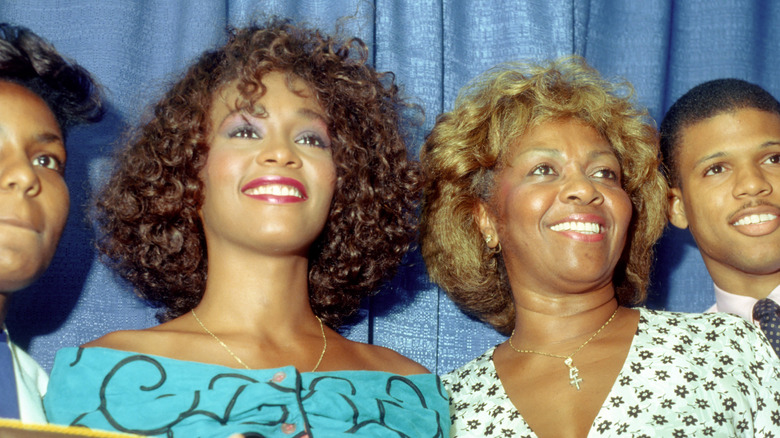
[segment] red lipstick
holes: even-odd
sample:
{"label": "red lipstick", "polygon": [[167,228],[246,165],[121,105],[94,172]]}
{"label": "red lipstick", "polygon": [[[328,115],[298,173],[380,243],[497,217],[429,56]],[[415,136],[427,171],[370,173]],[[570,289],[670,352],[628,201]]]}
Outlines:
{"label": "red lipstick", "polygon": [[242,193],[251,198],[277,204],[302,202],[308,199],[304,185],[299,181],[295,179],[276,175],[269,175],[252,180],[241,188]]}

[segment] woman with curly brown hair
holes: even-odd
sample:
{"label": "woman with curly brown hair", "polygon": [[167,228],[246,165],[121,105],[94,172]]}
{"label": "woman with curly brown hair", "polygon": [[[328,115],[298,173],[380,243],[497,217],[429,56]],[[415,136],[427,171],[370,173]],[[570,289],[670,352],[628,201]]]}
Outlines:
{"label": "woman with curly brown hair", "polygon": [[378,73],[366,63],[367,47],[357,39],[345,42],[284,20],[233,30],[225,47],[203,54],[156,106],[153,115],[118,155],[116,170],[97,199],[97,220],[102,237],[97,244],[107,260],[148,301],[162,307],[161,325],[146,330],[115,332],[79,348],[58,352],[45,405],[51,422],[154,436],[226,436],[234,432],[250,436],[329,436],[346,433],[361,436],[444,436],[449,425],[446,394],[437,377],[416,363],[386,348],[349,341],[334,330],[397,268],[413,237],[420,181],[418,166],[408,159],[404,138],[403,100],[391,74]]}
{"label": "woman with curly brown hair", "polygon": [[599,436],[695,436],[707,430],[716,436],[751,436],[772,429],[770,415],[758,400],[780,400],[780,367],[766,341],[750,324],[729,315],[688,315],[625,307],[642,302],[646,294],[654,246],[666,223],[667,189],[661,171],[656,132],[644,113],[632,104],[630,85],[607,82],[580,58],[574,57],[539,65],[506,65],[488,72],[461,93],[452,111],[440,116],[422,151],[426,175],[421,232],[422,250],[430,274],[463,310],[509,336],[508,340],[443,378],[451,398],[452,436],[543,436],[566,437]]}

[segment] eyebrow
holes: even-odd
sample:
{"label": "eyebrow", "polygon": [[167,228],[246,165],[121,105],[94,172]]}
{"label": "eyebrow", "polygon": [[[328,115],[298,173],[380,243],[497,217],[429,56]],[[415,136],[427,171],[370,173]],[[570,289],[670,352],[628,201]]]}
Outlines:
{"label": "eyebrow", "polygon": [[[58,142],[64,144],[64,140],[61,135],[59,135],[52,131],[44,131],[34,136],[34,141],[37,143],[53,143]],[[6,131],[1,124],[0,127],[0,134]]]}
{"label": "eyebrow", "polygon": [[36,140],[40,143],[53,143],[57,142],[64,143],[64,142],[61,136],[55,133],[51,132],[45,132],[36,136]]}
{"label": "eyebrow", "polygon": [[[705,162],[715,159],[724,157],[728,155],[727,153],[721,151],[705,156],[698,160],[694,164],[694,168],[699,166]],[[771,140],[761,144],[758,149],[763,149],[774,146],[780,146],[780,141],[775,141]]]}
{"label": "eyebrow", "polygon": [[[536,147],[524,151],[514,156],[517,157],[522,156],[531,153],[541,153],[547,155],[558,156],[562,155],[560,150],[552,148]],[[594,158],[606,155],[611,156],[617,158],[617,154],[610,149],[608,150],[596,150],[589,153],[589,158]]]}
{"label": "eyebrow", "polygon": [[[267,117],[268,113],[264,106],[258,104],[253,107],[254,111],[251,112],[247,109],[232,109],[220,122],[219,127],[229,118],[235,114],[239,113],[243,113],[256,118],[260,118]],[[327,120],[325,116],[319,112],[308,108],[301,108],[296,111],[297,114],[308,120],[320,120],[322,123],[327,124]]]}

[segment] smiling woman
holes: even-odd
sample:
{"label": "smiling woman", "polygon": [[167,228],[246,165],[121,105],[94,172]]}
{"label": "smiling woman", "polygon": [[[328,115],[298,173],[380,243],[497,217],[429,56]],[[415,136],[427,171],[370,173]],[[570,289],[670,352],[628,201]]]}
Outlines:
{"label": "smiling woman", "polygon": [[508,340],[443,378],[451,397],[452,437],[514,436],[567,437],[598,436],[766,436],[779,430],[765,400],[780,400],[780,366],[766,342],[749,323],[729,315],[688,315],[628,308],[644,300],[654,245],[665,225],[668,192],[662,176],[656,134],[644,111],[636,108],[630,99],[630,86],[605,81],[579,57],[537,65],[506,65],[488,72],[461,93],[452,111],[440,116],[423,149],[423,165],[427,177],[423,203],[422,250],[430,274],[464,310],[510,336]]}
{"label": "smiling woman", "polygon": [[102,236],[98,244],[107,261],[135,286],[140,296],[161,307],[161,325],[146,330],[115,332],[79,348],[62,350],[57,355],[45,404],[51,422],[156,436],[311,436],[336,435],[442,437],[448,428],[447,397],[440,380],[420,365],[386,348],[349,341],[334,330],[395,270],[413,238],[420,185],[418,164],[408,159],[404,140],[405,110],[416,110],[403,102],[391,74],[378,73],[366,63],[367,51],[361,40],[342,41],[285,21],[275,21],[231,31],[227,45],[202,55],[155,107],[154,117],[142,126],[118,155],[114,174],[97,198],[97,220]]}

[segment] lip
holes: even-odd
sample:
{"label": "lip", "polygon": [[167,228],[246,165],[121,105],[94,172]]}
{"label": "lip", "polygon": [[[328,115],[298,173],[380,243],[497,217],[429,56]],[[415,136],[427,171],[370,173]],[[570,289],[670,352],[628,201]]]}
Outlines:
{"label": "lip", "polygon": [[[575,214],[566,217],[551,224],[547,228],[554,232],[562,235],[571,239],[583,242],[599,242],[605,239],[605,228],[606,220],[601,216],[594,214]],[[568,223],[569,222],[575,222],[597,224],[599,227],[599,233],[585,233],[574,229],[562,230],[554,230],[553,227]]]}
{"label": "lip", "polygon": [[[307,193],[303,184],[299,181],[292,178],[275,175],[270,175],[254,179],[245,185],[240,189],[244,195],[254,199],[260,200],[275,204],[296,203],[303,202],[308,199]],[[247,191],[260,187],[269,185],[278,185],[292,187],[300,193],[301,197],[293,195],[279,195],[267,193],[261,194],[248,194]]]}
{"label": "lip", "polygon": [[[733,214],[729,218],[728,222],[735,230],[749,237],[758,237],[770,234],[780,228],[780,208],[770,205],[759,205],[759,206],[744,208]],[[759,220],[768,218],[761,218],[761,216],[771,215],[775,217],[758,223],[754,223],[737,225],[737,223],[746,219],[756,219],[757,215]]]}
{"label": "lip", "polygon": [[26,220],[16,217],[0,217],[0,226],[5,225],[26,229],[37,233],[39,230],[35,227],[31,221]]}

